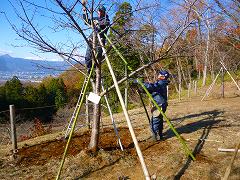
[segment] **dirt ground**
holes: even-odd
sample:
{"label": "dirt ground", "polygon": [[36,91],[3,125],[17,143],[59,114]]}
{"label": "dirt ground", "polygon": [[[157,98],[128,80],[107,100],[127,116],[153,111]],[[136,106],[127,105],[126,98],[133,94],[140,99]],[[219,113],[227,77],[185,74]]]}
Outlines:
{"label": "dirt ground", "polygon": [[[236,144],[240,142],[240,94],[234,86],[225,94],[226,98],[220,98],[219,92],[213,93],[210,98],[206,98],[205,101],[201,101],[202,96],[198,96],[180,101],[176,100],[171,100],[166,114],[169,118],[179,134],[183,137],[197,159],[194,162],[188,159],[183,150],[181,144],[165,122],[164,131],[165,141],[155,142],[151,139],[151,134],[147,118],[142,108],[129,111],[130,117],[142,151],[147,167],[152,179],[181,179],[185,180],[200,179],[221,179],[230,163],[233,153],[231,152],[220,152],[217,148],[235,148]],[[86,151],[90,137],[90,132],[85,129],[80,129],[75,135],[71,142],[68,153],[61,176],[61,179],[129,179],[137,180],[144,179],[144,175],[123,115],[121,114],[115,114],[114,116],[124,150],[122,152],[119,146],[109,118],[104,118],[102,123],[100,141],[100,151],[96,154]],[[55,179],[63,153],[66,141],[61,139],[62,133],[57,133],[51,136],[38,137],[33,140],[25,141],[21,143],[16,159],[12,160],[9,146],[3,146],[0,150],[0,179]],[[240,180],[240,153],[238,153],[231,170],[230,179]]]}

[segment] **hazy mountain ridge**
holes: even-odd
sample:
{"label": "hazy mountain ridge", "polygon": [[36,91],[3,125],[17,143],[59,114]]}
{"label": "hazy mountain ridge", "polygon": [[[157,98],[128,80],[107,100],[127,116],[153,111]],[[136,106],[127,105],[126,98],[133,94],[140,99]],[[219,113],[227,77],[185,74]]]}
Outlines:
{"label": "hazy mountain ridge", "polygon": [[52,61],[36,60],[32,60],[21,58],[16,58],[12,57],[7,54],[5,55],[1,55],[0,58],[0,82],[4,82],[11,79],[13,76],[17,76],[21,81],[29,81],[36,82],[40,81],[45,77],[50,75],[54,77],[56,77],[70,67],[67,62],[61,61]]}
{"label": "hazy mountain ridge", "polygon": [[53,61],[37,60],[33,60],[21,58],[16,58],[12,57],[7,54],[5,55],[0,56],[0,71],[11,72],[34,72],[38,71],[47,72],[66,70],[69,66],[66,62],[62,61]]}

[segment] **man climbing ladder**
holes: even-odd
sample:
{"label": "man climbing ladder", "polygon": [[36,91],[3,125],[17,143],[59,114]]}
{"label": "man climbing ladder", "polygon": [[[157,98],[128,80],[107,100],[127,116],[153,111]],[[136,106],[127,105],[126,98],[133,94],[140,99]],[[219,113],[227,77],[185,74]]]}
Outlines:
{"label": "man climbing ladder", "polygon": [[[98,17],[93,17],[94,28],[95,28],[98,33],[100,33],[101,40],[104,45],[105,45],[106,39],[104,35],[105,34],[107,34],[109,28],[110,22],[108,15],[106,13],[106,9],[103,5],[99,5],[98,10],[97,8],[98,13]],[[87,48],[85,58],[85,63],[87,67],[89,73],[91,68],[92,62],[92,54],[91,47],[87,46]],[[88,18],[88,15],[86,7],[86,0],[84,0],[82,1],[83,7],[83,18],[85,22],[85,24],[92,25],[91,21],[92,20]],[[97,59],[101,59],[102,55],[102,48],[99,43],[97,43],[96,50],[97,55]],[[93,45],[93,34],[92,32],[88,39],[91,46]],[[98,42],[97,40],[96,42]]]}

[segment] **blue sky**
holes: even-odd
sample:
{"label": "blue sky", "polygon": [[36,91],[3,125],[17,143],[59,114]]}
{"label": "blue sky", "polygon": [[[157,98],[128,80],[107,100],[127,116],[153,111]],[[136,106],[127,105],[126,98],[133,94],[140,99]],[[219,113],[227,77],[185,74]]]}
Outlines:
{"label": "blue sky", "polygon": [[[50,53],[40,53],[35,49],[29,46],[25,41],[18,37],[11,27],[9,23],[7,21],[3,13],[0,13],[0,55],[7,54],[8,54],[13,57],[17,57],[30,59],[34,59],[57,60],[62,60],[58,56]],[[54,31],[48,28],[50,21],[46,21],[46,18],[39,17],[34,21],[42,27],[43,27],[42,31],[48,35],[48,39],[49,37],[53,43],[57,43],[62,42],[68,43],[69,41],[70,40],[76,43],[77,43],[82,40],[81,39],[80,35],[75,34],[68,31],[61,31],[57,33],[53,32]],[[16,16],[11,5],[8,0],[1,0],[0,8],[0,12],[5,12],[10,21],[19,26],[21,22],[19,20]],[[43,4],[48,1],[37,0],[33,0],[30,2],[34,2],[39,5],[43,5]],[[79,53],[82,55],[86,54],[85,53],[85,47],[81,47]],[[134,0],[128,0],[132,3],[131,4],[135,2]],[[164,2],[168,0],[164,0],[160,2],[166,3]],[[14,0],[10,0],[13,1],[14,3]],[[149,2],[153,0],[148,1]]]}
{"label": "blue sky", "polygon": [[[30,59],[34,59],[39,60],[37,59],[52,60],[62,60],[58,56],[50,53],[40,53],[35,49],[31,47],[23,40],[17,36],[15,32],[11,27],[4,15],[4,14],[0,13],[0,22],[1,26],[0,31],[0,55],[4,54],[8,54],[13,57],[17,57]],[[4,12],[7,16],[11,22],[18,26],[20,26],[21,23],[19,19],[16,15],[11,4],[7,1],[9,0],[3,0],[0,5],[0,12]],[[67,34],[59,33],[54,33],[49,30],[50,29],[45,28],[45,33],[46,31],[48,35],[51,34],[52,39],[50,39],[54,42],[57,42],[57,40],[65,39],[66,35]],[[47,26],[47,23],[46,18],[37,18],[36,20],[38,24],[42,25]],[[38,2],[45,2],[43,1],[34,1],[36,2],[40,5],[42,4]]]}

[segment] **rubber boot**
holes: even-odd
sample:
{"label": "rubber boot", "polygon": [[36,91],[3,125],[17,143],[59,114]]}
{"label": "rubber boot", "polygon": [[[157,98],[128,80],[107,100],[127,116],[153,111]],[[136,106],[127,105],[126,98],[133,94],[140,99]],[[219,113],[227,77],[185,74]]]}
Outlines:
{"label": "rubber boot", "polygon": [[158,133],[153,133],[152,140],[155,141],[160,141],[161,139],[161,138]]}
{"label": "rubber boot", "polygon": [[159,140],[164,140],[163,133],[161,132],[159,132]]}

